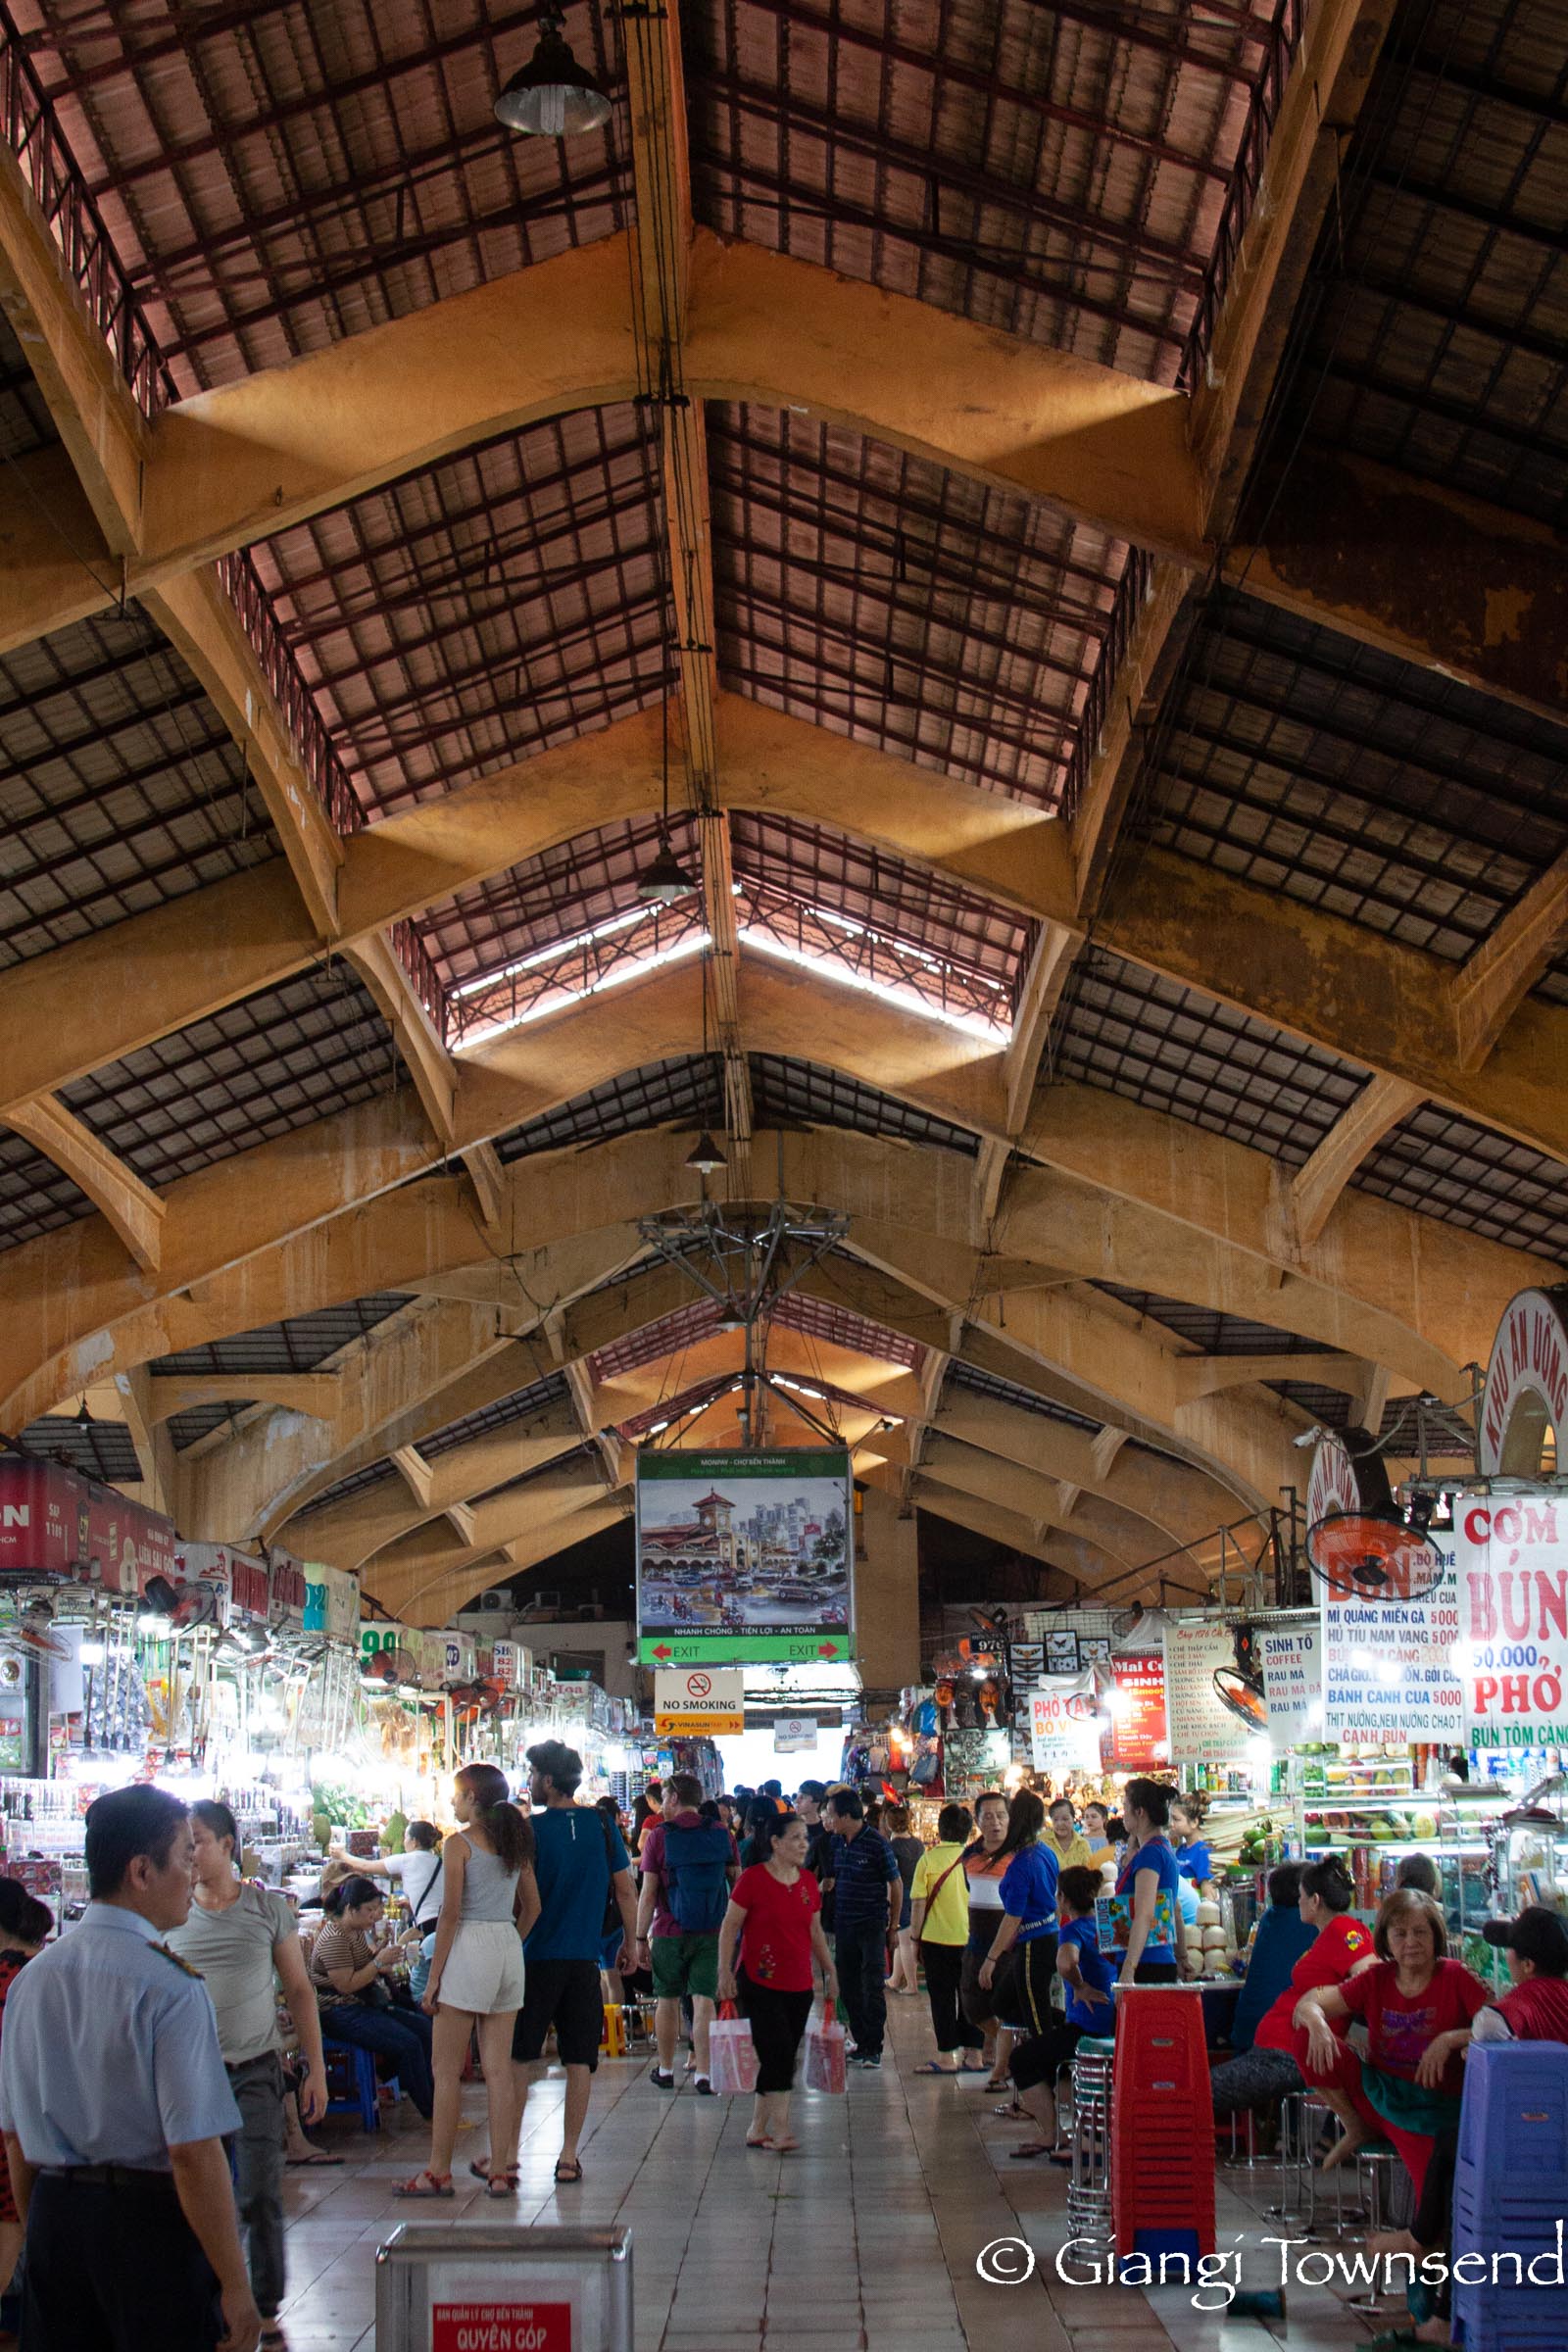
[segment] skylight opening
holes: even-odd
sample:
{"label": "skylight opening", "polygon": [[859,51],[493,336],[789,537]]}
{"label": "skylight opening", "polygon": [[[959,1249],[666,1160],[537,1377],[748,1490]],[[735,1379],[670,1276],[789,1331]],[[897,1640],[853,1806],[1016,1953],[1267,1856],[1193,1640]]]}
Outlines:
{"label": "skylight opening", "polygon": [[754,924],[742,924],[738,932],[742,943],[838,985],[863,993],[926,1020],[953,1028],[998,1049],[1005,1049],[1012,1036],[1011,1023],[982,1015],[953,1011],[930,1002],[914,989],[874,979],[837,960],[783,942]]}

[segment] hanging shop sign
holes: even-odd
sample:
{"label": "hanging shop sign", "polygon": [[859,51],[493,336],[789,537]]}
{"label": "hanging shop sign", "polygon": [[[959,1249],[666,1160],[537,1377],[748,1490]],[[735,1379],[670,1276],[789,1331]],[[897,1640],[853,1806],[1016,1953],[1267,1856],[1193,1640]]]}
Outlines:
{"label": "hanging shop sign", "polygon": [[1268,1740],[1277,1754],[1300,1742],[1316,1740],[1323,1736],[1324,1702],[1321,1626],[1314,1617],[1259,1627],[1257,1641],[1264,1681]]}
{"label": "hanging shop sign", "polygon": [[1416,1741],[1454,1744],[1460,1736],[1464,1694],[1456,1664],[1459,1619],[1452,1554],[1447,1552],[1442,1580],[1431,1593],[1420,1598],[1339,1597],[1324,1586],[1321,1607],[1321,1641],[1324,1698],[1323,1738],[1354,1746]]}
{"label": "hanging shop sign", "polygon": [[1075,1674],[1045,1676],[1029,1695],[1030,1761],[1035,1769],[1057,1775],[1079,1771],[1091,1771],[1098,1765],[1102,1728],[1095,1677],[1091,1670]]}
{"label": "hanging shop sign", "polygon": [[848,1452],[841,1449],[694,1452],[642,1450],[637,1461],[636,1523],[639,1659],[657,1669],[731,1663],[847,1661],[854,1657],[852,1480]]}
{"label": "hanging shop sign", "polygon": [[808,1718],[776,1718],[773,1726],[775,1754],[814,1750],[817,1743],[818,1728],[815,1716]]}
{"label": "hanging shop sign", "polygon": [[1155,1653],[1114,1655],[1110,1662],[1110,1708],[1112,1723],[1107,1743],[1109,1769],[1126,1772],[1148,1772],[1169,1761],[1170,1748],[1166,1707],[1163,1654]]}
{"label": "hanging shop sign", "polygon": [[512,1640],[498,1640],[491,1647],[491,1674],[504,1690],[517,1689],[519,1679],[519,1646]]}
{"label": "hanging shop sign", "polygon": [[1176,1762],[1228,1764],[1247,1760],[1255,1730],[1243,1723],[1219,1695],[1215,1677],[1236,1678],[1235,1635],[1225,1623],[1177,1619],[1168,1624],[1164,1637],[1165,1694],[1170,1757]]}
{"label": "hanging shop sign", "polygon": [[1483,1476],[1533,1479],[1543,1472],[1548,1435],[1553,1443],[1555,1464],[1561,1465],[1568,1437],[1568,1288],[1546,1291],[1529,1290],[1516,1295],[1505,1309],[1494,1344],[1478,1418],[1478,1459]]}
{"label": "hanging shop sign", "polygon": [[[655,1670],[655,1735],[662,1738],[734,1735],[745,1731],[744,1673],[738,1668]],[[814,1721],[811,1727],[814,1745]]]}
{"label": "hanging shop sign", "polygon": [[360,1634],[360,1582],[356,1572],[345,1572],[320,1563],[307,1565],[304,1571],[306,1590],[304,1631],[320,1633],[334,1640],[358,1644]]}
{"label": "hanging shop sign", "polygon": [[1454,1500],[1454,1535],[1464,1692],[1464,1743],[1488,1749],[1568,1744],[1568,1494],[1558,1492],[1493,1496],[1459,1495]]}
{"label": "hanging shop sign", "polygon": [[275,1551],[270,1554],[269,1619],[273,1626],[302,1628],[307,1604],[307,1589],[305,1571],[299,1562],[286,1553]]}
{"label": "hanging shop sign", "polygon": [[1354,1463],[1342,1442],[1331,1434],[1323,1434],[1314,1449],[1305,1501],[1305,1524],[1309,1529],[1334,1512],[1359,1512],[1363,1506],[1361,1488]]}
{"label": "hanging shop sign", "polygon": [[173,1578],[176,1539],[172,1523],[115,1492],[59,1465],[13,1455],[0,1460],[0,1583],[93,1581],[112,1593],[139,1594],[153,1575]]}

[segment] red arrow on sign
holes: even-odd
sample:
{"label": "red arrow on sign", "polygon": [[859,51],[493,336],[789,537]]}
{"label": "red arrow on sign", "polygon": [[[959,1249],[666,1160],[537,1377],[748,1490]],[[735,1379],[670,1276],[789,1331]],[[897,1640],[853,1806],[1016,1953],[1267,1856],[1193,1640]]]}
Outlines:
{"label": "red arrow on sign", "polygon": [[825,1642],[819,1645],[818,1655],[825,1657],[831,1657],[837,1654],[837,1645],[830,1642]]}
{"label": "red arrow on sign", "polygon": [[656,1647],[653,1654],[658,1658],[666,1658],[672,1653],[667,1645],[661,1644]]}

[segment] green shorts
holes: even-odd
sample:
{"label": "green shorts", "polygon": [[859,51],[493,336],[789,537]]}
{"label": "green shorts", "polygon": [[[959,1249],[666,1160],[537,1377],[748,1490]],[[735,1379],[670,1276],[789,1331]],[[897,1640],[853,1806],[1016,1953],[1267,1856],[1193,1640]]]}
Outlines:
{"label": "green shorts", "polygon": [[702,1997],[716,2000],[718,1937],[716,1934],[680,1934],[653,1938],[650,1947],[655,1993],[658,1998]]}

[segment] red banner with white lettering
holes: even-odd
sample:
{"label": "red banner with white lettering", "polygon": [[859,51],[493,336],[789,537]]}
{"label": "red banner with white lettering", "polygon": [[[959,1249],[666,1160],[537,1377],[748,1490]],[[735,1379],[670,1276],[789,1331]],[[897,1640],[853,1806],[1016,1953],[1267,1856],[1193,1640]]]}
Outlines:
{"label": "red banner with white lettering", "polygon": [[431,2307],[431,2352],[573,2352],[572,2318],[570,2303],[531,2301],[437,2303]]}

